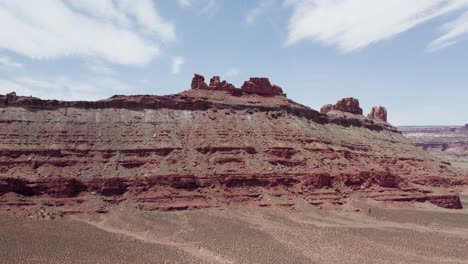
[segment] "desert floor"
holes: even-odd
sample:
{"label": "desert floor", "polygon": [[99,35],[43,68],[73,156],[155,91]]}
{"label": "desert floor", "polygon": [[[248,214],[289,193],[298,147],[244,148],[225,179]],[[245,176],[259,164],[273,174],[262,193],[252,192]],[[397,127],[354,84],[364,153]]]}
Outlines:
{"label": "desert floor", "polygon": [[123,206],[116,207],[109,214],[92,214],[58,217],[53,220],[42,219],[36,215],[28,216],[20,211],[0,212],[0,263],[7,263],[468,263],[468,196],[463,196],[464,210],[448,210],[425,204],[411,205],[387,205],[364,202],[356,202],[340,209],[323,210],[306,205],[299,205],[295,208],[263,208],[250,206],[224,209],[208,209],[174,212],[147,212]]}

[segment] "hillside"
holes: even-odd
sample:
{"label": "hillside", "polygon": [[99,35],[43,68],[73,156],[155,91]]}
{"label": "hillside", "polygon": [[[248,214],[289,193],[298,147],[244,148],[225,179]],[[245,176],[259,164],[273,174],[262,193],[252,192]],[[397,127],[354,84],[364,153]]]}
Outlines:
{"label": "hillside", "polygon": [[146,210],[175,210],[218,207],[247,204],[263,206],[294,206],[299,200],[318,206],[340,206],[354,199],[368,199],[390,202],[429,202],[445,208],[462,208],[456,190],[468,182],[466,174],[414,146],[394,127],[383,120],[383,109],[377,108],[367,117],[362,116],[357,99],[348,98],[326,107],[319,112],[289,100],[281,88],[271,84],[267,78],[252,78],[239,89],[215,76],[207,85],[201,75],[195,75],[191,89],[174,95],[160,96],[149,95],[117,96],[95,102],[43,100],[37,98],[18,96],[12,93],[0,97],[0,204],[1,208],[48,206],[58,207],[64,214],[91,211],[105,212],[114,204],[124,203]]}

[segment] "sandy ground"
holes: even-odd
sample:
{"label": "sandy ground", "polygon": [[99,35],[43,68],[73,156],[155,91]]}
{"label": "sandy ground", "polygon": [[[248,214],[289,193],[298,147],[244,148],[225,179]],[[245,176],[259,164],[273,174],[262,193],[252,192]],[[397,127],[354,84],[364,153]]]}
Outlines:
{"label": "sandy ground", "polygon": [[118,207],[107,214],[93,214],[59,217],[54,220],[45,220],[9,212],[0,213],[0,263],[7,263],[468,263],[468,196],[463,196],[464,210],[447,210],[424,204],[416,206],[371,204],[363,202],[357,202],[339,210],[322,210],[306,205],[301,205],[294,209],[277,207],[273,208],[248,207],[225,209],[214,209],[174,212],[145,212],[132,208]]}
{"label": "sandy ground", "polygon": [[467,159],[463,161],[459,161],[453,162],[451,164],[456,167],[464,170],[468,172],[468,157]]}

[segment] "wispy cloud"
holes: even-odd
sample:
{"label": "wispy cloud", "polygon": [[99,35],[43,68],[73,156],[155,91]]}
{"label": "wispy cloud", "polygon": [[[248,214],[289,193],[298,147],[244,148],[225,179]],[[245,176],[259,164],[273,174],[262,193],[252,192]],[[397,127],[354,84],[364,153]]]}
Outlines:
{"label": "wispy cloud", "polygon": [[207,16],[211,17],[211,16],[215,15],[218,10],[219,6],[219,0],[177,0],[177,3],[179,7],[184,9],[189,8],[196,11],[199,15],[203,16]]}
{"label": "wispy cloud", "polygon": [[16,62],[7,57],[0,57],[0,65],[3,65],[8,67],[17,68],[22,68],[24,67],[23,64]]}
{"label": "wispy cloud", "polygon": [[441,49],[455,44],[461,37],[465,36],[468,32],[468,11],[455,20],[449,23],[447,23],[441,28],[447,32],[445,34],[433,41],[428,45],[428,50],[433,51]]}
{"label": "wispy cloud", "polygon": [[[306,39],[326,45],[336,46],[341,52],[349,52],[361,49],[378,42],[391,38],[396,35],[411,29],[418,25],[453,11],[464,9],[468,7],[468,0],[388,0],[384,1],[366,0],[286,0],[285,5],[293,7],[293,14],[289,22],[289,30],[286,44],[291,45]],[[460,25],[465,24],[466,18],[461,21],[455,22],[458,26],[453,26],[449,32],[430,46],[436,46],[449,43],[463,31],[467,31],[465,26]]]}
{"label": "wispy cloud", "polygon": [[239,75],[240,73],[240,71],[236,68],[230,68],[222,75],[228,78],[229,77],[234,77]]}
{"label": "wispy cloud", "polygon": [[182,8],[186,8],[191,6],[192,5],[192,1],[190,0],[178,0],[178,5]]}
{"label": "wispy cloud", "polygon": [[76,56],[100,58],[113,63],[129,65],[140,65],[148,63],[160,53],[160,44],[174,41],[176,37],[174,24],[160,16],[152,0],[140,0],[136,1],[124,0],[84,0],[80,1],[70,0],[47,0],[39,1],[17,0],[2,0],[0,4],[0,27],[2,34],[0,41],[0,49],[5,49],[36,59]]}
{"label": "wispy cloud", "polygon": [[260,0],[257,6],[248,10],[247,14],[245,18],[245,22],[250,25],[251,24],[253,24],[258,17],[264,14],[266,10],[270,8],[273,4],[273,0]]}
{"label": "wispy cloud", "polygon": [[183,57],[179,56],[176,56],[172,58],[171,70],[173,74],[179,74],[181,72],[181,68],[185,63],[185,59]]}
{"label": "wispy cloud", "polygon": [[15,92],[20,95],[29,96],[33,94],[33,91],[29,88],[28,87],[11,80],[6,80],[0,79],[0,94],[6,94],[11,92]]}
{"label": "wispy cloud", "polygon": [[88,64],[88,68],[90,71],[99,75],[116,75],[117,73],[115,70],[101,62],[91,62],[89,63]]}
{"label": "wispy cloud", "polygon": [[216,12],[218,8],[218,4],[217,0],[208,0],[204,1],[206,2],[200,12],[200,14],[204,15],[213,16]]}
{"label": "wispy cloud", "polygon": [[136,90],[124,81],[113,78],[99,78],[93,77],[82,79],[72,79],[65,77],[43,78],[19,77],[10,80],[8,79],[0,79],[0,94],[5,94],[9,92],[15,91],[17,94],[25,96],[33,96],[45,99],[74,100],[95,100],[104,99],[114,94],[134,92]]}

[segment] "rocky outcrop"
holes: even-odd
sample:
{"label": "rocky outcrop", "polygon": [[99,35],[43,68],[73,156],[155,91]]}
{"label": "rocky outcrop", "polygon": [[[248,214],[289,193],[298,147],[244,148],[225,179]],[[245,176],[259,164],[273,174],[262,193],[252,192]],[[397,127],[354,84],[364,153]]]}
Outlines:
{"label": "rocky outcrop", "polygon": [[374,120],[382,121],[387,122],[387,110],[385,107],[379,106],[374,106],[376,107],[372,107],[372,109],[370,113],[368,114],[368,118]]}
{"label": "rocky outcrop", "polygon": [[255,78],[251,78],[247,81],[245,81],[241,88],[242,91],[248,94],[257,94],[265,96],[272,96],[279,95],[283,96],[284,94],[282,88],[276,85],[272,85],[269,80],[268,78],[263,78],[253,77]]}
{"label": "rocky outcrop", "polygon": [[210,81],[209,87],[214,90],[223,91],[229,91],[234,92],[237,88],[233,85],[224,80],[221,81],[219,76],[215,76],[211,78]]}
{"label": "rocky outcrop", "polygon": [[205,82],[205,78],[201,75],[195,74],[192,80],[191,88],[197,90],[207,90],[224,91],[229,92],[233,95],[237,96],[241,96],[243,94],[254,94],[264,96],[286,96],[283,92],[281,87],[271,84],[268,78],[253,77],[246,81],[244,83],[240,89],[231,84],[224,80],[222,82],[219,76],[214,76],[210,79],[210,83],[208,86]]}
{"label": "rocky outcrop", "polygon": [[345,98],[339,101],[334,105],[330,104],[325,105],[321,108],[320,112],[325,114],[333,110],[337,110],[340,111],[354,114],[358,115],[362,115],[364,111],[360,108],[359,104],[359,100],[355,99],[356,98],[348,97],[350,98]]}
{"label": "rocky outcrop", "polygon": [[191,89],[208,89],[208,85],[206,84],[204,76],[198,74],[194,74],[194,76],[191,83]]}
{"label": "rocky outcrop", "polygon": [[293,206],[295,201],[302,200],[314,205],[330,204],[343,205],[356,197],[388,202],[428,202],[449,208],[458,208],[457,195],[445,192],[451,185],[427,188],[427,184],[464,182],[443,179],[465,179],[459,171],[414,146],[389,124],[370,120],[362,116],[347,115],[343,116],[326,115],[287,99],[279,89],[263,78],[252,78],[244,88],[226,91],[220,78],[214,76],[206,86],[203,76],[197,75],[192,84],[194,88],[179,94],[163,96],[116,96],[95,102],[43,100],[11,94],[0,97],[0,208],[47,206],[54,206],[67,213],[92,211],[103,212],[112,205],[121,203],[148,210],[176,210],[250,204],[262,206]]}

